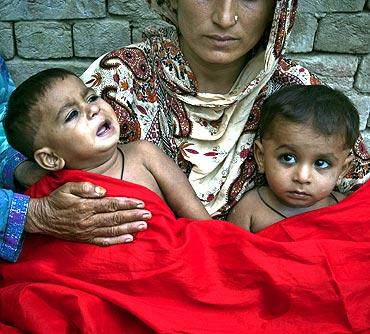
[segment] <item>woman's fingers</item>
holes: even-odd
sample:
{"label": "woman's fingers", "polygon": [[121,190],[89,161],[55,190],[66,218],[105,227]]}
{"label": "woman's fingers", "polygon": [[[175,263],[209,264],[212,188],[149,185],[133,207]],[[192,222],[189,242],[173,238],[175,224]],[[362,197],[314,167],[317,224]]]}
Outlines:
{"label": "woman's fingers", "polygon": [[112,245],[122,243],[128,243],[133,242],[134,238],[133,234],[137,232],[147,230],[147,223],[144,221],[136,221],[138,222],[127,223],[122,225],[109,227],[102,227],[94,230],[94,236],[89,242],[97,245],[104,246]]}
{"label": "woman's fingers", "polygon": [[131,235],[121,235],[123,236],[112,237],[110,238],[96,237],[89,241],[91,243],[100,246],[107,246],[114,245],[118,244],[129,243],[133,241],[133,236]]}
{"label": "woman's fingers", "polygon": [[68,182],[60,187],[59,190],[72,195],[83,198],[93,198],[102,197],[105,195],[106,191],[103,187],[97,186],[89,182]]}
{"label": "woman's fingers", "polygon": [[[143,202],[139,200],[131,198],[119,197],[106,197],[108,198],[97,199],[90,199],[86,200],[84,204],[86,207],[86,209],[95,214],[100,213],[108,213],[117,212],[121,210],[128,210],[132,211],[128,216],[129,220],[132,215],[135,221],[135,217],[139,215],[139,216],[150,212],[143,210],[144,206]],[[121,216],[119,214],[118,220]],[[123,213],[123,218],[125,215]]]}

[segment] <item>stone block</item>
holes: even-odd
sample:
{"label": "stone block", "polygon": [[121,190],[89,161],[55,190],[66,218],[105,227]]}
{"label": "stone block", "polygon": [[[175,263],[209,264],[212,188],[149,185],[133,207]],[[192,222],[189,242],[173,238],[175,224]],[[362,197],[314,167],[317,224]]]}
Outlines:
{"label": "stone block", "polygon": [[13,32],[12,23],[4,22],[0,22],[0,55],[5,59],[9,59],[14,57],[15,53]]}
{"label": "stone block", "polygon": [[364,130],[366,127],[370,125],[369,121],[370,107],[370,96],[363,95],[359,94],[354,90],[353,90],[349,92],[345,92],[345,93],[350,99],[356,107],[359,113],[360,119],[360,130]]}
{"label": "stone block", "polygon": [[135,22],[137,23],[142,21],[155,20],[159,18],[158,14],[157,14],[150,10],[147,0],[108,0],[108,13],[116,15],[120,15],[122,16],[131,22]]}
{"label": "stone block", "polygon": [[106,9],[105,0],[80,0],[76,1],[56,0],[51,1],[17,0],[2,0],[0,3],[0,14],[1,20],[6,21],[31,20],[48,20],[88,18],[93,18],[104,17],[106,14]]}
{"label": "stone block", "polygon": [[78,22],[74,24],[73,29],[74,50],[75,56],[82,57],[98,57],[105,53],[131,44],[131,32],[129,22],[122,20],[96,20],[85,22]]}
{"label": "stone block", "polygon": [[18,85],[31,76],[45,69],[55,67],[59,67],[67,69],[73,72],[77,75],[81,75],[88,67],[92,61],[88,60],[81,61],[71,60],[66,61],[64,60],[53,60],[39,61],[25,60],[18,58],[6,61],[7,66],[16,85]]}
{"label": "stone block", "polygon": [[38,59],[61,58],[72,57],[73,55],[71,27],[69,24],[60,22],[17,22],[15,25],[15,32],[17,48],[19,56],[29,59],[31,58]]}
{"label": "stone block", "polygon": [[356,77],[355,83],[355,87],[360,91],[364,93],[370,93],[370,54],[364,56],[360,64]]}
{"label": "stone block", "polygon": [[298,14],[297,18],[290,36],[288,42],[286,49],[287,52],[297,53],[302,52],[311,52],[313,48],[315,35],[318,25],[317,19],[313,15],[307,14],[306,15]]}
{"label": "stone block", "polygon": [[336,77],[341,78],[350,77],[354,77],[355,73],[356,73],[359,61],[358,57],[353,55],[324,54],[305,55],[303,54],[291,54],[290,57],[309,69],[309,70],[318,75],[325,77]]}
{"label": "stone block", "polygon": [[314,45],[315,50],[330,52],[347,53],[354,53],[358,54],[370,52],[370,35],[369,31],[370,23],[370,13],[364,13],[358,14],[333,14],[325,16],[320,20]]}
{"label": "stone block", "polygon": [[318,76],[322,83],[334,89],[340,90],[340,91],[344,92],[352,90],[354,85],[354,77],[349,76],[347,77],[331,77],[320,75],[318,75]]}
{"label": "stone block", "polygon": [[317,13],[318,12],[359,12],[363,10],[364,6],[366,0],[324,0],[326,1],[320,0],[298,0],[298,11],[301,12]]}

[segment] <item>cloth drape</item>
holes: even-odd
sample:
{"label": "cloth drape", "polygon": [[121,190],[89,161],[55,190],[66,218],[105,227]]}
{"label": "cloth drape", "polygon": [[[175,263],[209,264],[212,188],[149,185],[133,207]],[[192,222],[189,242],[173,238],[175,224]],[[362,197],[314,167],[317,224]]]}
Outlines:
{"label": "cloth drape", "polygon": [[128,196],[142,199],[153,215],[147,231],[138,234],[132,244],[103,247],[54,239],[40,235],[27,237],[22,254],[16,264],[2,263],[0,267],[1,280],[0,285],[0,328],[2,333],[191,333],[365,333],[370,332],[370,282],[369,183],[365,185],[352,195],[336,205],[293,217],[272,226],[258,234],[254,235],[230,223],[221,221],[194,221],[184,218],[177,219],[169,208],[155,193],[139,185],[85,172],[66,170],[46,177],[30,191],[31,196],[42,196],[68,181],[90,181],[105,187],[109,196]]}

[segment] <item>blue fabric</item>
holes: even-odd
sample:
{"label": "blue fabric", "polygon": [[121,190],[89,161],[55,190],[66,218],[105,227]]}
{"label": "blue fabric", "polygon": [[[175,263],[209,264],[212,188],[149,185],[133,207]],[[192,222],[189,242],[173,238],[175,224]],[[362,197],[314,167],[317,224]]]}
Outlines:
{"label": "blue fabric", "polygon": [[[24,195],[14,193],[13,191],[0,188],[0,258],[6,260],[15,262],[18,257],[22,246],[22,238],[28,205],[29,201],[29,197]],[[26,159],[22,155],[10,147],[6,139],[1,121],[0,125],[0,185],[14,189],[13,178],[14,171],[17,165]],[[15,86],[6,67],[4,59],[0,56],[0,120],[2,120],[6,112],[7,101]]]}
{"label": "blue fabric", "polygon": [[[7,102],[12,92],[15,88],[14,82],[12,80],[6,67],[4,59],[0,56],[0,119],[2,120],[5,114]],[[9,145],[6,139],[3,127],[1,122],[0,127],[0,154],[7,149]]]}

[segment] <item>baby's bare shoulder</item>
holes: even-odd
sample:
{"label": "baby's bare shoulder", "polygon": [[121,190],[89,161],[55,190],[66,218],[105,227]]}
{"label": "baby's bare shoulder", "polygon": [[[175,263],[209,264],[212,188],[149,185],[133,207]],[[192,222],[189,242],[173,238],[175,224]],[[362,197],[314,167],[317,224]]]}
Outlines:
{"label": "baby's bare shoulder", "polygon": [[145,140],[139,140],[125,144],[120,144],[119,146],[124,152],[129,154],[131,153],[135,153],[135,155],[138,155],[153,154],[154,151],[156,155],[159,150],[155,144],[154,144]]}
{"label": "baby's bare shoulder", "polygon": [[254,204],[259,203],[259,198],[258,193],[256,189],[253,189],[245,193],[238,203],[238,204],[235,205],[246,206],[246,205],[249,207]]}

